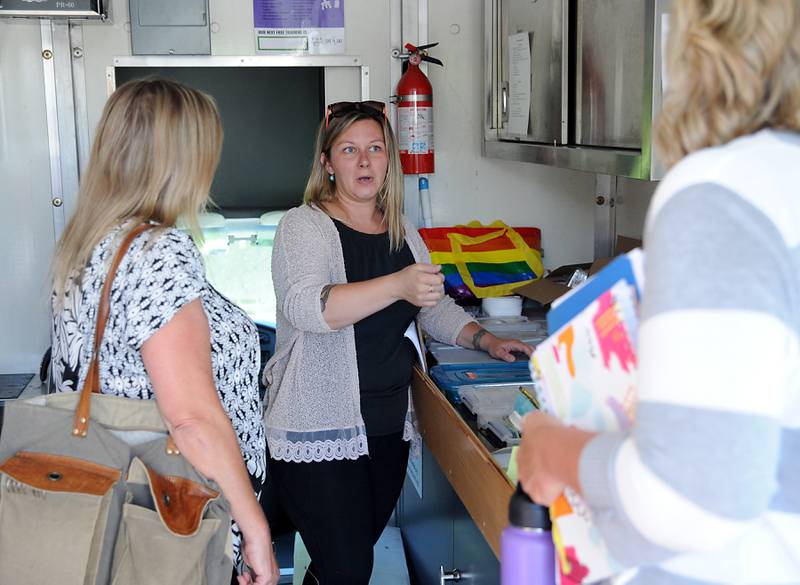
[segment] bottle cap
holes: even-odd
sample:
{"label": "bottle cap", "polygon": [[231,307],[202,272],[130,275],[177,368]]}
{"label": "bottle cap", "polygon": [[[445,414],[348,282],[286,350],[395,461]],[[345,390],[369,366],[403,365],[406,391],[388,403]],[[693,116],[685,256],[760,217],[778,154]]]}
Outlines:
{"label": "bottle cap", "polygon": [[509,520],[511,525],[516,527],[545,530],[551,530],[551,522],[548,508],[535,503],[530,498],[522,489],[519,483],[515,492],[512,496],[509,503]]}

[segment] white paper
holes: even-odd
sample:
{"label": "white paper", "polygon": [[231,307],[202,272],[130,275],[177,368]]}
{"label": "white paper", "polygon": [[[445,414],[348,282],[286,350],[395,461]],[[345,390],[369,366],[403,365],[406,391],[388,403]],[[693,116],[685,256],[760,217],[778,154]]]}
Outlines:
{"label": "white paper", "polygon": [[410,452],[407,467],[407,476],[414,487],[420,498],[423,498],[423,466],[422,453],[423,449],[420,449],[417,456]]}
{"label": "white paper", "polygon": [[427,364],[424,355],[426,355],[422,346],[422,341],[419,336],[417,330],[417,321],[413,320],[403,335],[412,342],[416,350],[418,359],[423,371],[427,373]]}
{"label": "white paper", "polygon": [[[407,475],[418,494],[421,499],[423,496],[422,470],[423,466],[422,459],[422,448],[417,456],[410,452],[407,466]],[[418,359],[423,371],[427,372],[427,364],[424,355],[424,350],[417,325],[417,321],[413,320],[403,335],[411,340],[416,350]]]}
{"label": "white paper", "polygon": [[522,32],[514,35],[509,35],[508,43],[510,64],[508,110],[508,133],[524,135],[528,134],[530,111],[531,89],[531,49],[529,32]]}

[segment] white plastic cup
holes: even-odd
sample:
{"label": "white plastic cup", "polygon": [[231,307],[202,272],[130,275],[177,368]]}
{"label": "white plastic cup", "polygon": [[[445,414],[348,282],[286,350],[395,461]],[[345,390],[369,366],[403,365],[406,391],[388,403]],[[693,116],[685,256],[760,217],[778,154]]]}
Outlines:
{"label": "white plastic cup", "polygon": [[491,317],[502,317],[517,316],[521,315],[523,299],[519,296],[515,295],[501,297],[485,298],[482,301],[482,309],[485,314]]}

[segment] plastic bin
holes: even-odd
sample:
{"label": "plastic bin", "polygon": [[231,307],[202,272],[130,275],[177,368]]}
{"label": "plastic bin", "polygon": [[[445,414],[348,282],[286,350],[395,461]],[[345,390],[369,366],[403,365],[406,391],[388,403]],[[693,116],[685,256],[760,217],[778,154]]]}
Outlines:
{"label": "plastic bin", "polygon": [[526,385],[532,384],[528,361],[521,362],[477,364],[449,364],[433,366],[429,371],[432,378],[443,392],[450,402],[460,405],[459,389],[464,386],[485,385]]}
{"label": "plastic bin", "polygon": [[459,389],[462,404],[477,417],[477,424],[480,429],[486,429],[488,418],[507,416],[513,411],[516,397],[519,393],[518,387],[523,386],[530,390],[531,384],[513,384],[509,385],[485,385],[466,386]]}
{"label": "plastic bin", "polygon": [[[478,319],[479,324],[490,332],[500,337],[518,339],[534,347],[547,338],[546,323],[543,316],[532,321],[526,317],[487,317]],[[429,345],[430,351],[439,364],[472,364],[485,363],[502,364],[484,352],[433,341]],[[527,358],[519,357],[520,361],[528,362]]]}
{"label": "plastic bin", "polygon": [[502,337],[515,338],[523,340],[529,337],[538,337],[547,333],[546,322],[546,318],[544,317],[533,319],[523,316],[517,317],[482,317],[477,319],[478,323],[489,332]]}
{"label": "plastic bin", "polygon": [[507,420],[508,417],[498,416],[489,418],[486,422],[486,430],[490,432],[494,435],[507,446],[514,446],[519,444],[521,440],[521,436],[520,435]]}

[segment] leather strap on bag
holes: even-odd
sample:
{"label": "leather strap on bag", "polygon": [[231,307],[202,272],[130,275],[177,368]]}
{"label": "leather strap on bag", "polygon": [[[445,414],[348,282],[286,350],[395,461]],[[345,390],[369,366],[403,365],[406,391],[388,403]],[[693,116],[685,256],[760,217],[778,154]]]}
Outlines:
{"label": "leather strap on bag", "polygon": [[80,394],[78,405],[75,412],[72,435],[86,437],[90,415],[90,397],[92,393],[100,393],[99,360],[100,349],[110,310],[110,291],[118,268],[134,239],[147,230],[158,226],[151,224],[142,224],[133,229],[123,240],[110,266],[101,294],[97,316],[94,341],[92,353],[92,357],[87,376]]}

